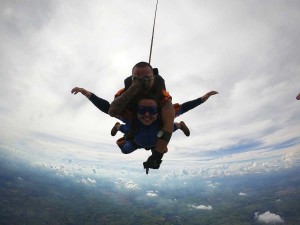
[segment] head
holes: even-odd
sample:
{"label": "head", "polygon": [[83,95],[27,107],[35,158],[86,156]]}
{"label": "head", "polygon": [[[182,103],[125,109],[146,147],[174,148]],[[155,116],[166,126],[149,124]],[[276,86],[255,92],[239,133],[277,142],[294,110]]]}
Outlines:
{"label": "head", "polygon": [[145,78],[150,80],[149,89],[153,86],[154,82],[154,75],[152,66],[149,63],[145,62],[139,62],[133,67],[132,71],[132,75],[133,79],[136,78]]}
{"label": "head", "polygon": [[157,121],[158,113],[158,107],[156,102],[154,98],[142,98],[138,103],[137,117],[140,122],[146,126],[148,126],[152,124],[156,119]]}

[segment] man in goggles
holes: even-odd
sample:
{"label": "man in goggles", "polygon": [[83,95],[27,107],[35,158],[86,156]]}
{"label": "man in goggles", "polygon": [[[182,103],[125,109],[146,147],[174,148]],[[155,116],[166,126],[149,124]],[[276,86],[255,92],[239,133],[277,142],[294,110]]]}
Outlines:
{"label": "man in goggles", "polygon": [[[148,174],[149,168],[155,169],[159,168],[162,161],[162,155],[157,152],[155,148],[156,143],[158,138],[160,138],[158,135],[161,130],[162,125],[161,120],[159,114],[159,108],[157,102],[154,97],[145,97],[138,101],[138,105],[136,110],[136,114],[133,116],[131,121],[124,119],[125,124],[116,124],[115,129],[125,133],[125,136],[119,139],[117,143],[121,150],[123,154],[128,154],[140,148],[144,148],[152,151],[152,155],[143,164],[147,174]],[[188,137],[190,135],[189,130],[182,120],[180,123],[174,123],[173,128],[173,132],[180,128]]]}
{"label": "man in goggles", "polygon": [[115,96],[114,100],[109,107],[108,114],[113,117],[120,118],[127,114],[132,114],[137,105],[137,99],[140,99],[141,94],[151,94],[156,96],[159,101],[160,113],[161,129],[163,132],[162,136],[156,140],[154,154],[158,162],[162,158],[164,153],[167,152],[167,146],[171,138],[173,130],[173,126],[175,115],[171,97],[167,91],[160,84],[159,86],[155,78],[152,66],[146,62],[139,62],[133,67],[132,72],[132,84],[127,88],[121,89]]}
{"label": "man in goggles", "polygon": [[[157,140],[157,135],[161,126],[161,123],[159,115],[159,109],[156,101],[154,97],[145,97],[139,101],[136,114],[131,121],[124,119],[125,124],[116,123],[111,132],[112,136],[115,136],[118,131],[120,131],[125,134],[125,138],[122,138],[117,141],[117,143],[125,155],[132,152],[139,148],[151,149],[155,147],[155,144]],[[190,131],[183,121],[179,122],[174,122],[173,128],[173,132],[179,129],[183,131],[186,136],[190,136]],[[128,137],[127,133],[132,129],[134,129],[134,134],[131,134],[131,137]],[[129,143],[121,142],[126,139]]]}

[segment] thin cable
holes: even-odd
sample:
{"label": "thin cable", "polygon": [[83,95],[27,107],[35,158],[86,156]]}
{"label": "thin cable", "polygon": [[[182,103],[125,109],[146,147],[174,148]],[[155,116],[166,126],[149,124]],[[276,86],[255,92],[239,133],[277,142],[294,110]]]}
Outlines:
{"label": "thin cable", "polygon": [[156,17],[158,2],[158,0],[157,0],[156,5],[155,13],[153,26],[152,35],[151,42],[150,51],[149,60],[149,64],[151,64],[152,49],[153,45],[154,33],[155,27]]}

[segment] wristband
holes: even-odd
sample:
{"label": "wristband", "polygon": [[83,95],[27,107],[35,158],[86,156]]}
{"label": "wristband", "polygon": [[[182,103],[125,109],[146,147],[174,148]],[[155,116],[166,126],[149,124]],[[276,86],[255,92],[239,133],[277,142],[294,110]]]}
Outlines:
{"label": "wristband", "polygon": [[163,140],[168,143],[170,141],[172,134],[172,133],[165,131],[161,130],[157,133],[157,137],[162,140]]}

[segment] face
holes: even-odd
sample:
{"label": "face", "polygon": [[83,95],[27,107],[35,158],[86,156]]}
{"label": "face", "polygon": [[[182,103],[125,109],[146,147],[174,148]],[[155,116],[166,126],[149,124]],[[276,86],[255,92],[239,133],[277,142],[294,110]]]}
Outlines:
{"label": "face", "polygon": [[146,126],[148,126],[152,124],[157,118],[158,114],[157,104],[156,104],[155,100],[151,99],[143,99],[139,101],[138,108],[137,117],[140,121],[140,122]]}
{"label": "face", "polygon": [[152,89],[150,88],[153,86],[154,82],[154,76],[153,71],[150,67],[146,66],[147,67],[138,68],[140,67],[134,67],[132,71],[132,75],[134,79],[134,77],[141,78],[146,78],[148,79],[147,83],[147,87],[146,90]]}

